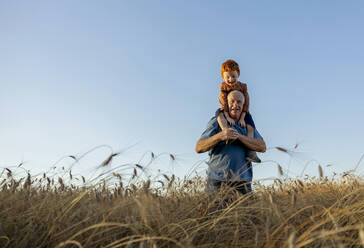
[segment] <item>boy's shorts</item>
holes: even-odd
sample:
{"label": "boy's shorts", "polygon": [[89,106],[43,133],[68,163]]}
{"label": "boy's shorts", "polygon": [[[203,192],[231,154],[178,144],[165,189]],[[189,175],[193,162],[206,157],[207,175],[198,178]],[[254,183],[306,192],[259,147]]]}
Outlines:
{"label": "boy's shorts", "polygon": [[[246,124],[252,126],[255,130],[255,124],[251,115],[250,112],[246,112],[248,113],[246,114],[244,119]],[[218,109],[217,109],[215,113],[215,117],[217,118],[219,114],[223,112],[220,108]]]}

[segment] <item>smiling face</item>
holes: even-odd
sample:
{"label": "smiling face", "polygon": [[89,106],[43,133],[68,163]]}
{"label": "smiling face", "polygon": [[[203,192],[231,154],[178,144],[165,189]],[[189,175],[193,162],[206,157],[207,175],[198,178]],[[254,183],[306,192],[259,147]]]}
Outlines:
{"label": "smiling face", "polygon": [[234,90],[228,94],[227,101],[228,99],[229,114],[231,118],[235,120],[239,120],[240,116],[242,112],[244,101],[244,97],[242,93],[240,91]]}
{"label": "smiling face", "polygon": [[237,71],[233,70],[235,71],[227,71],[223,72],[223,77],[224,81],[230,85],[232,85],[236,83],[237,83],[239,75]]}

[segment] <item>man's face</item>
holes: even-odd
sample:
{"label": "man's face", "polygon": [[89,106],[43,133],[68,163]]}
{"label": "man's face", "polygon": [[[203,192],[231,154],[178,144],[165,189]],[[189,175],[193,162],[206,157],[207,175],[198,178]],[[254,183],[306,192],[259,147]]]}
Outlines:
{"label": "man's face", "polygon": [[232,85],[236,83],[237,83],[238,79],[239,76],[237,71],[230,71],[228,72],[223,72],[223,77],[224,81],[230,85]]}
{"label": "man's face", "polygon": [[228,102],[229,112],[230,117],[235,120],[239,120],[240,116],[242,112],[244,102],[244,98],[242,93],[238,91],[234,91],[230,93],[227,98]]}

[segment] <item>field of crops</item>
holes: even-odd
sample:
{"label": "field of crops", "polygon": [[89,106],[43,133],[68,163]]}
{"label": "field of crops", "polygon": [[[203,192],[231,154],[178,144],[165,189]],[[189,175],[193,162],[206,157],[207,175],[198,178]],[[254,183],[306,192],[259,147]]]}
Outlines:
{"label": "field of crops", "polygon": [[[0,247],[163,247],[360,247],[364,245],[364,187],[362,178],[348,174],[338,175],[329,178],[325,177],[282,180],[277,179],[272,185],[266,186],[255,184],[253,194],[240,195],[228,188],[209,196],[204,190],[205,179],[197,176],[191,179],[180,179],[163,174],[154,180],[136,180],[126,184],[118,173],[110,173],[109,181],[101,180],[97,183],[90,184],[81,176],[73,176],[70,170],[66,175],[49,177],[46,173],[37,177],[30,175],[20,178],[15,177],[12,170],[6,169],[0,184]],[[135,167],[134,174],[144,169]]]}

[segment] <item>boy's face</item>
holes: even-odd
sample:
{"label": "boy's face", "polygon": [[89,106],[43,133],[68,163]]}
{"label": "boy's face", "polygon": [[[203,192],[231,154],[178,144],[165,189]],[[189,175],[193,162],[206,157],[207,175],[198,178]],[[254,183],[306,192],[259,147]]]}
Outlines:
{"label": "boy's face", "polygon": [[230,85],[232,85],[236,83],[237,83],[238,79],[239,76],[237,71],[230,71],[228,72],[223,72],[223,77],[224,81]]}

